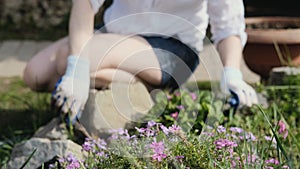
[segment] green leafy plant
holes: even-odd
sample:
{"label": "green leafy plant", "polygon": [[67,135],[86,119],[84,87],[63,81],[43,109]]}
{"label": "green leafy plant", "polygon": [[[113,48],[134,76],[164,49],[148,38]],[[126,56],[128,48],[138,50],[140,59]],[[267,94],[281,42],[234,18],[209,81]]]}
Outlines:
{"label": "green leafy plant", "polygon": [[[162,93],[157,95],[158,106],[150,110],[156,112],[164,108],[160,115],[155,118],[151,115],[146,118],[151,118],[155,121],[150,121],[146,124],[141,125],[130,132],[125,129],[120,129],[112,132],[111,137],[107,140],[100,139],[96,140],[87,139],[83,145],[83,151],[88,153],[87,159],[81,161],[70,155],[69,157],[59,160],[64,167],[85,168],[152,168],[249,168],[292,168],[300,166],[299,162],[299,156],[295,155],[299,152],[297,140],[299,141],[299,127],[293,131],[289,129],[289,123],[274,105],[266,108],[256,106],[246,110],[254,112],[245,114],[244,110],[241,109],[234,115],[222,126],[217,123],[213,126],[206,125],[200,113],[201,120],[195,122],[194,116],[193,121],[184,115],[181,122],[178,120],[180,113],[187,114],[191,112],[198,111],[207,114],[211,109],[201,109],[202,101],[212,107],[212,95],[202,91],[195,98],[189,91],[181,91],[180,95],[176,90],[174,93]],[[193,128],[188,132],[179,125],[187,126],[192,123],[198,125],[202,128]],[[182,110],[175,116],[171,115],[178,110]],[[51,166],[55,168],[55,163]],[[191,106],[191,108],[185,107],[186,106]]]}

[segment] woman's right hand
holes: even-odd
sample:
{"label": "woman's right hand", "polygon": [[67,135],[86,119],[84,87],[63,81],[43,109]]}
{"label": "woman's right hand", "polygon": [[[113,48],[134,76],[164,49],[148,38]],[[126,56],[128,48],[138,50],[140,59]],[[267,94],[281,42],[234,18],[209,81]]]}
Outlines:
{"label": "woman's right hand", "polygon": [[70,113],[70,120],[75,123],[76,118],[80,118],[82,112],[88,98],[90,83],[90,79],[89,60],[75,56],[69,56],[68,59],[67,68],[65,73],[62,77],[58,82],[52,95],[56,107],[60,108],[62,113]]}

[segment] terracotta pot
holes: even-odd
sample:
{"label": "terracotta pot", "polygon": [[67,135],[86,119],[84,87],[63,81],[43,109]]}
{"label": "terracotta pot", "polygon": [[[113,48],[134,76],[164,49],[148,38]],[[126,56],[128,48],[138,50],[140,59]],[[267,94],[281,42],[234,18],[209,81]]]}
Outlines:
{"label": "terracotta pot", "polygon": [[[278,53],[275,48],[275,44],[278,44],[280,50],[283,55],[285,60],[291,59],[290,64],[296,66],[300,66],[300,18],[290,17],[246,17],[246,31],[248,35],[247,43],[246,43],[243,54],[244,54],[244,59],[248,67],[254,72],[260,75],[262,79],[267,79],[272,68],[285,65],[280,61]],[[263,24],[268,28],[249,28],[250,25],[260,25]],[[276,25],[281,28],[272,28],[266,25]],[[292,25],[295,28],[291,28]],[[296,27],[299,26],[299,28]]]}

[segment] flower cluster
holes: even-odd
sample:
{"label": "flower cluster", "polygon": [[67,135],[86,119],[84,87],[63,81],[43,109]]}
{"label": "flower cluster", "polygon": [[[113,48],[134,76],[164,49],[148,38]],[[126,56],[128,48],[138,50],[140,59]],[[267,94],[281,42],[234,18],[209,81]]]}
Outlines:
{"label": "flower cluster", "polygon": [[154,153],[152,157],[155,160],[160,161],[158,162],[163,161],[161,160],[167,157],[167,155],[165,153],[165,147],[163,142],[162,141],[158,142],[154,141],[154,143],[153,141],[149,147],[152,148],[152,149]]}
{"label": "flower cluster", "polygon": [[[223,126],[211,127],[206,127],[206,131],[202,133],[205,139],[204,140],[199,137],[190,137],[182,138],[182,133],[181,129],[178,125],[174,125],[167,127],[160,123],[149,121],[145,127],[137,128],[135,134],[131,134],[125,129],[113,130],[110,137],[106,141],[102,139],[86,139],[82,146],[82,151],[88,154],[88,158],[82,161],[76,159],[74,156],[70,155],[66,158],[60,159],[60,164],[66,168],[70,169],[85,168],[115,168],[121,165],[131,166],[135,168],[142,168],[148,166],[159,168],[165,168],[171,164],[180,168],[192,168],[196,166],[209,167],[208,158],[214,162],[212,167],[221,166],[230,166],[230,168],[243,168],[243,166],[247,166],[251,168],[258,166],[265,169],[280,168],[290,168],[283,164],[275,158],[270,157],[268,159],[260,157],[258,149],[251,145],[256,145],[258,141],[257,137],[241,128],[235,127],[227,128]],[[244,151],[245,148],[250,151]],[[151,158],[151,161],[145,160]],[[207,147],[209,151],[207,153]]]}
{"label": "flower cluster", "polygon": [[94,154],[95,156],[99,158],[100,157],[106,157],[105,151],[107,148],[107,144],[103,139],[97,138],[99,139],[94,139],[86,138],[85,141],[82,146],[82,151],[86,152],[90,154]]}
{"label": "flower cluster", "polygon": [[[251,145],[255,144],[259,141],[253,133],[245,131],[244,129],[237,127],[231,127],[227,129],[223,126],[218,126],[215,128],[209,126],[206,127],[206,131],[202,133],[206,136],[206,140],[214,140],[213,143],[215,149],[214,153],[216,157],[215,163],[217,164],[221,161],[225,159],[230,162],[231,168],[241,168],[246,165],[253,168],[259,166],[263,164],[263,160],[259,155],[258,147],[250,146]],[[288,166],[281,163],[275,158],[271,158],[264,161],[264,166],[263,168],[267,169],[271,169],[275,167],[284,168],[288,168]],[[275,139],[269,136],[265,136],[265,141],[272,141],[273,145],[277,145]],[[245,154],[245,152],[249,152],[242,149],[241,148],[246,145],[249,145],[250,150],[251,153]],[[279,126],[279,133],[284,133],[285,129],[281,123]]]}
{"label": "flower cluster", "polygon": [[235,147],[237,147],[237,144],[234,142],[227,139],[226,139],[220,138],[222,139],[218,139],[213,143],[215,144],[217,149],[228,148],[232,149],[231,150]]}
{"label": "flower cluster", "polygon": [[[58,160],[60,164],[61,164],[63,168],[70,169],[80,169],[82,163],[72,154],[68,154],[66,158],[59,158]],[[58,168],[58,165],[56,164],[50,164],[48,167],[51,169]]]}
{"label": "flower cluster", "polygon": [[158,133],[162,131],[165,135],[169,135],[169,133],[175,134],[181,130],[180,126],[173,124],[172,126],[168,127],[165,126],[160,123],[157,123],[153,121],[149,121],[146,128],[141,128],[135,127],[135,128],[138,132],[140,137],[153,137],[157,135]]}

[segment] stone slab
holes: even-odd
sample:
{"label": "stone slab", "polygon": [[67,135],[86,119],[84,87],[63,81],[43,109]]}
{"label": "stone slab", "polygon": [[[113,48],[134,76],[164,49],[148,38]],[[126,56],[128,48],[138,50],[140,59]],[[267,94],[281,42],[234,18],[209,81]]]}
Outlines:
{"label": "stone slab", "polygon": [[[7,40],[9,41],[2,42],[2,44],[0,48],[0,60],[1,62],[6,59],[11,58],[18,58],[17,53],[18,53],[22,43],[22,41],[12,40]],[[33,47],[32,45],[31,47]]]}
{"label": "stone slab", "polygon": [[125,128],[130,126],[134,122],[143,122],[142,119],[148,112],[154,104],[152,99],[145,86],[140,82],[131,84],[123,83],[112,83],[108,90],[102,90],[98,91],[92,90],[90,92],[88,101],[80,119],[80,121],[87,130],[92,136],[100,136],[112,130],[116,130],[120,128]]}
{"label": "stone slab", "polygon": [[36,151],[28,163],[24,168],[27,169],[31,169],[40,167],[43,163],[48,161],[52,159],[57,156],[62,157],[66,157],[71,153],[76,157],[81,160],[87,157],[86,156],[86,155],[81,152],[81,146],[77,144],[70,140],[51,140],[43,138],[32,138],[28,140],[18,144],[15,146],[12,152],[10,161],[8,162],[7,169],[16,169],[21,167],[35,149]]}
{"label": "stone slab", "polygon": [[15,40],[9,40],[1,43],[0,50],[0,77],[6,77],[21,76],[23,75],[23,71],[25,67],[27,62],[40,50],[44,48],[50,44],[52,42],[48,41],[37,41],[25,40],[21,41]]}
{"label": "stone slab", "polygon": [[28,61],[35,55],[38,49],[37,48],[37,44],[40,42],[30,41],[22,41],[19,43],[21,43],[19,48],[16,52],[16,55],[18,59],[19,60],[27,62]]}

